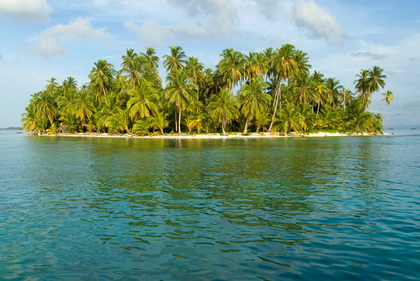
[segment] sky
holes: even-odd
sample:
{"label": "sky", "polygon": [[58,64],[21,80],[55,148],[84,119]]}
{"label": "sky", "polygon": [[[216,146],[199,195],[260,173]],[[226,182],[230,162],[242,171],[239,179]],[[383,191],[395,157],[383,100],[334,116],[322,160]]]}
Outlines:
{"label": "sky", "polygon": [[[385,88],[378,93],[374,93],[369,110],[377,113],[381,105],[382,93],[388,90],[394,92],[395,100],[390,106],[384,105],[381,110],[386,126],[420,124],[420,16],[420,1],[416,0],[250,0],[44,0],[0,0],[0,127],[21,126],[20,118],[33,93],[44,90],[48,80],[54,77],[60,84],[69,76],[74,77],[80,86],[88,82],[88,76],[95,62],[104,59],[113,64],[116,70],[121,69],[121,57],[131,48],[138,52],[145,52],[146,47],[153,47],[163,62],[162,57],[170,52],[169,46],[182,46],[187,56],[197,57],[207,67],[214,69],[224,49],[231,48],[246,54],[250,51],[262,51],[269,47],[279,48],[284,44],[291,44],[308,54],[311,71],[320,71],[327,77],[334,77],[344,86],[354,92],[355,75],[362,69],[380,66],[387,77]],[[159,75],[165,80],[166,75],[162,67]]]}

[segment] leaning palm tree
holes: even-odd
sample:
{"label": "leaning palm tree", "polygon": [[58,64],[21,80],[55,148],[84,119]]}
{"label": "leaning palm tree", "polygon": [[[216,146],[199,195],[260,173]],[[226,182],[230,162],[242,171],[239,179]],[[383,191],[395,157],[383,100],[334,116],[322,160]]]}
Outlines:
{"label": "leaning palm tree", "polygon": [[258,119],[260,114],[268,109],[269,104],[271,100],[271,96],[265,92],[268,85],[268,83],[263,81],[259,76],[258,78],[254,78],[248,83],[244,85],[240,91],[241,111],[246,117],[246,122],[245,127],[243,133],[247,133],[247,131],[250,121],[254,118]]}
{"label": "leaning palm tree", "polygon": [[170,104],[173,104],[178,112],[178,133],[181,134],[181,117],[182,111],[186,110],[188,106],[194,102],[194,100],[198,100],[198,96],[196,90],[196,85],[188,76],[186,70],[182,69],[178,69],[173,72],[172,75],[168,75],[167,79],[169,83],[165,91],[166,93],[166,97]]}
{"label": "leaning palm tree", "polygon": [[212,94],[210,98],[210,102],[208,106],[208,109],[213,119],[218,122],[221,122],[223,135],[227,135],[226,124],[227,122],[238,117],[239,113],[238,109],[238,103],[228,89],[224,89],[220,91],[219,96]]}
{"label": "leaning palm tree", "polygon": [[394,97],[393,92],[388,90],[387,92],[386,90],[386,92],[382,94],[385,97],[381,100],[382,104],[378,112],[379,113],[383,105],[383,102],[386,102],[387,105],[389,105],[394,101]]}

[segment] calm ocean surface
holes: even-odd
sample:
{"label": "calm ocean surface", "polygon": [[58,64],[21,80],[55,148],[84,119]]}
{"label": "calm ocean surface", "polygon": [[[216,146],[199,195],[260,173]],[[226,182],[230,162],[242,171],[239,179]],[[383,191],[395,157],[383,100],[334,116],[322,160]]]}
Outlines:
{"label": "calm ocean surface", "polygon": [[0,280],[420,280],[420,133],[415,131],[397,132],[395,136],[265,139],[189,140],[74,138],[32,137],[10,131],[0,131]]}

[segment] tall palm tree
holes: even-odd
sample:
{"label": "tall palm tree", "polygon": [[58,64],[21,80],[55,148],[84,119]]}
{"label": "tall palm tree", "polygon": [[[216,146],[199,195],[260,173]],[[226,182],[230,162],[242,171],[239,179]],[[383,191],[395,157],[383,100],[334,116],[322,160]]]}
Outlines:
{"label": "tall palm tree", "polygon": [[50,78],[52,79],[45,81],[48,83],[46,87],[47,91],[52,95],[55,90],[58,86],[58,82],[57,82],[56,78]]}
{"label": "tall palm tree", "polygon": [[351,97],[351,93],[350,90],[344,87],[342,87],[341,90],[340,97],[341,95],[341,100],[343,104],[344,112],[346,111],[346,106],[350,101]]}
{"label": "tall palm tree", "polygon": [[175,107],[178,111],[178,133],[181,134],[181,117],[182,111],[186,110],[188,106],[194,102],[194,100],[198,100],[196,89],[196,85],[188,76],[186,70],[182,69],[178,69],[173,71],[172,75],[168,75],[168,79],[169,83],[166,89],[166,97],[171,104],[175,105]]}
{"label": "tall palm tree", "polygon": [[385,79],[386,79],[386,75],[383,74],[384,70],[381,68],[377,66],[373,66],[372,68],[368,70],[368,81],[370,92],[371,94],[380,90],[380,88],[384,88],[385,84],[384,78]]}
{"label": "tall palm tree", "polygon": [[222,89],[218,95],[212,94],[210,98],[210,102],[208,106],[208,109],[212,118],[217,122],[221,122],[222,126],[222,131],[225,136],[227,134],[226,125],[227,122],[238,117],[239,113],[238,108],[238,103],[228,89]]}
{"label": "tall palm tree", "polygon": [[295,100],[296,102],[300,102],[305,104],[309,104],[314,97],[316,96],[316,92],[314,87],[314,83],[310,76],[309,76],[307,72],[301,72],[299,77],[297,79],[296,84],[294,89],[295,95]]}
{"label": "tall palm tree", "polygon": [[339,91],[342,87],[340,84],[340,82],[334,78],[329,78],[325,81],[326,91],[326,100],[330,106],[334,109],[336,108],[337,104],[339,104],[340,95]]}
{"label": "tall palm tree", "polygon": [[159,76],[158,65],[159,67],[159,58],[160,57],[156,56],[156,52],[154,48],[148,47],[145,53],[141,52],[138,56],[142,59],[144,75],[146,79],[152,82],[156,85],[160,87],[160,86],[162,82],[160,77]]}
{"label": "tall palm tree", "polygon": [[124,87],[126,91],[136,88],[144,79],[142,72],[142,59],[137,55],[133,49],[127,49],[126,54],[122,56],[122,62],[121,64],[122,68],[121,73],[126,81]]}
{"label": "tall palm tree", "polygon": [[63,87],[67,90],[73,89],[73,90],[77,91],[77,82],[74,77],[69,76],[69,77],[66,78],[63,82]]}
{"label": "tall palm tree", "polygon": [[171,54],[169,55],[165,55],[162,57],[166,60],[164,60],[163,64],[168,74],[172,75],[172,73],[174,73],[183,68],[186,62],[187,57],[181,46],[170,46]]}
{"label": "tall palm tree", "polygon": [[240,91],[241,111],[247,119],[243,133],[247,133],[248,126],[250,121],[254,118],[259,118],[260,113],[267,110],[271,100],[271,96],[265,92],[268,85],[268,83],[263,81],[260,77],[256,78],[252,78],[249,82],[244,85]]}
{"label": "tall palm tree", "polygon": [[244,69],[245,61],[242,53],[235,51],[232,49],[225,49],[220,56],[223,58],[219,63],[217,67],[227,84],[231,93],[233,94],[233,89],[236,83],[241,79],[243,79],[244,73]]}
{"label": "tall palm tree", "polygon": [[185,67],[188,74],[193,80],[194,82],[197,86],[197,95],[199,96],[200,85],[203,83],[204,79],[204,71],[203,73],[204,64],[200,63],[196,57],[190,57],[186,63]]}
{"label": "tall palm tree", "polygon": [[113,83],[115,71],[112,64],[107,63],[106,60],[97,60],[99,61],[93,64],[96,65],[92,69],[89,75],[90,82],[90,86],[95,93],[96,91],[96,100],[99,100],[102,94],[105,96],[111,91]]}
{"label": "tall palm tree", "polygon": [[309,63],[309,59],[308,54],[300,50],[296,50],[294,53],[293,59],[295,62],[295,67],[298,72],[304,72],[309,73],[311,67],[312,67]]}
{"label": "tall palm tree", "polygon": [[[274,122],[277,111],[279,105],[279,101],[281,101],[281,86],[284,81],[288,80],[294,71],[295,71],[296,63],[294,59],[295,47],[290,44],[285,44],[272,55],[272,62],[271,62],[273,70],[273,76],[277,77],[277,83],[275,87],[274,106],[274,111],[269,129],[270,132],[273,127]],[[281,109],[281,102],[280,107]]]}

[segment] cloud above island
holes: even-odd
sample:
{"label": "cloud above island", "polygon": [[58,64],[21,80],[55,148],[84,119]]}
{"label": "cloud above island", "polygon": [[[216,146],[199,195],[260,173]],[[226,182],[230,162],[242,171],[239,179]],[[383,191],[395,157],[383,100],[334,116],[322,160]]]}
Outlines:
{"label": "cloud above island", "polygon": [[52,10],[51,6],[47,4],[46,0],[2,0],[0,3],[0,14],[12,20],[20,22],[32,22],[41,21],[47,19]]}
{"label": "cloud above island", "polygon": [[338,45],[342,43],[344,36],[344,32],[341,27],[336,18],[332,15],[327,12],[319,6],[312,0],[304,1],[305,0],[300,0],[295,3],[293,10],[293,15],[295,19],[297,25],[307,31],[310,36],[316,38],[322,38],[326,40],[330,45]]}
{"label": "cloud above island", "polygon": [[36,44],[33,47],[38,54],[46,58],[53,56],[61,56],[67,53],[65,42],[68,41],[78,39],[101,40],[112,38],[111,36],[106,30],[106,28],[95,29],[91,24],[90,19],[79,18],[73,21],[70,21],[67,25],[59,24],[49,27],[38,36]]}

